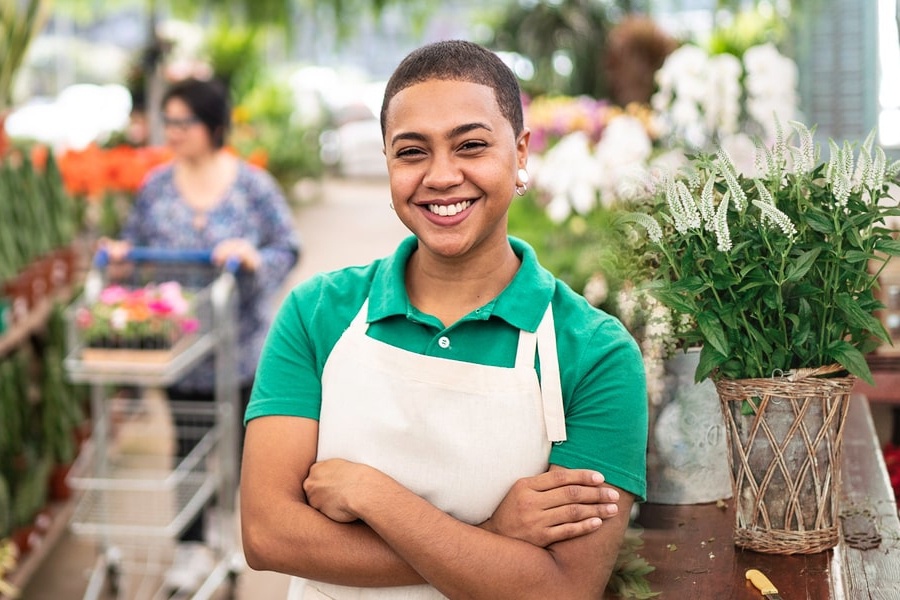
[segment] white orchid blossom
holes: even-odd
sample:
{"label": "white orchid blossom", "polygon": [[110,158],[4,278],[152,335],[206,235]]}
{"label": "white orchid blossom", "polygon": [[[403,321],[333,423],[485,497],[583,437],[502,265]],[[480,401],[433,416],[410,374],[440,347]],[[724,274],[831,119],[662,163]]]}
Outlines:
{"label": "white orchid blossom", "polygon": [[797,92],[798,72],[795,62],[781,54],[773,44],[763,44],[749,48],[741,59],[729,54],[710,55],[698,46],[686,44],[671,54],[656,75],[658,90],[651,100],[652,108],[661,114],[664,134],[680,139],[691,147],[708,150],[711,145],[719,144],[730,135],[741,133],[753,133],[761,135],[768,144],[776,136],[775,123],[788,121],[797,117],[799,101]]}
{"label": "white orchid blossom", "polygon": [[544,154],[538,168],[532,167],[535,185],[548,194],[551,199],[548,209],[549,217],[557,222],[564,220],[574,211],[580,214],[587,214],[598,204],[597,192],[602,178],[593,155],[590,140],[584,132],[576,131],[561,138],[559,142]]}

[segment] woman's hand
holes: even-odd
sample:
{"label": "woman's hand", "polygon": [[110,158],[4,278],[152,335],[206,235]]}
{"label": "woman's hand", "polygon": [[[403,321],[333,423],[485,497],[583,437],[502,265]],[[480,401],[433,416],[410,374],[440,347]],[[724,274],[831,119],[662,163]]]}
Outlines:
{"label": "woman's hand", "polygon": [[303,486],[309,505],[335,521],[348,523],[357,520],[359,517],[350,506],[350,500],[363,494],[373,484],[371,477],[381,472],[369,466],[340,459],[329,459],[312,465]]}
{"label": "woman's hand", "polygon": [[231,238],[222,241],[215,246],[212,252],[212,260],[215,265],[220,266],[224,265],[226,261],[233,258],[239,260],[241,267],[245,270],[252,272],[256,271],[259,267],[261,263],[261,256],[256,247],[246,240],[241,238]]}
{"label": "woman's hand", "polygon": [[618,512],[619,492],[604,484],[603,476],[595,471],[551,466],[550,470],[539,475],[520,479],[514,484],[488,521],[482,523],[481,527],[492,532],[522,540],[540,547],[546,547],[554,543],[587,534],[599,528],[603,520],[615,516]]}
{"label": "woman's hand", "polygon": [[107,254],[110,263],[120,263],[125,261],[127,255],[130,251],[132,247],[131,242],[120,240],[115,240],[104,237],[98,240],[96,248],[105,250]]}

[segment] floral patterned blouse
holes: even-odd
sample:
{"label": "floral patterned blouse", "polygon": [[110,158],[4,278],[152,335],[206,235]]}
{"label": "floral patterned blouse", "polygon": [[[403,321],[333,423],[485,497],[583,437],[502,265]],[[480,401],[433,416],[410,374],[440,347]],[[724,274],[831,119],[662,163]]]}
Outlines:
{"label": "floral patterned blouse", "polygon": [[[138,193],[127,219],[121,237],[135,246],[185,250],[211,250],[217,243],[230,238],[242,238],[252,243],[261,254],[261,265],[254,274],[241,271],[237,274],[238,302],[238,372],[241,385],[247,385],[253,378],[263,342],[272,316],[271,298],[299,258],[300,240],[293,226],[290,210],[276,180],[265,171],[241,160],[236,179],[224,198],[208,212],[198,215],[182,198],[174,183],[174,168],[171,163],[158,167],[149,174]],[[215,373],[211,357],[174,386],[185,391],[206,392],[214,391]],[[183,268],[181,274],[190,272]]]}

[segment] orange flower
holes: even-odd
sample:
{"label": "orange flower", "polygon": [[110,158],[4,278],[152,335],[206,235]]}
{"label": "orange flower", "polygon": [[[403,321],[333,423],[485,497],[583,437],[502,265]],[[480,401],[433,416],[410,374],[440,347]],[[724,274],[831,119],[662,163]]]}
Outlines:
{"label": "orange flower", "polygon": [[108,149],[101,149],[94,143],[79,151],[70,150],[62,154],[59,160],[63,179],[69,193],[87,196],[91,199],[98,200],[108,191],[119,192],[136,193],[149,171],[171,159],[171,151],[163,147],[153,147],[137,148],[123,145]]}
{"label": "orange flower", "polygon": [[250,152],[246,159],[249,163],[266,170],[268,163],[268,152],[263,148],[256,148]]}
{"label": "orange flower", "polygon": [[46,166],[49,153],[49,149],[45,146],[41,144],[35,144],[31,149],[31,161],[33,166],[37,169],[43,171]]}
{"label": "orange flower", "polygon": [[105,182],[102,152],[98,146],[91,144],[82,150],[76,151],[69,150],[61,155],[59,159],[59,164],[65,186],[69,193],[75,195],[83,195],[93,200],[100,200],[106,187]]}
{"label": "orange flower", "polygon": [[136,303],[126,307],[130,321],[141,322],[148,320],[152,314],[146,303]]}

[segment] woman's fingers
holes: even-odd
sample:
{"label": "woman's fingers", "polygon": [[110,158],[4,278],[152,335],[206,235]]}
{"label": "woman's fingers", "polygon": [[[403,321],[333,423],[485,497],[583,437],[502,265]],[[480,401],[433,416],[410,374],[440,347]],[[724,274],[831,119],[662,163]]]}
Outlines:
{"label": "woman's fingers", "polygon": [[128,253],[131,249],[131,245],[129,242],[120,240],[114,240],[107,238],[101,238],[98,242],[98,247],[104,249],[110,262],[120,262],[124,261]]}
{"label": "woman's fingers", "polygon": [[544,533],[544,542],[540,546],[545,547],[555,543],[582,536],[594,532],[602,526],[602,519],[595,517],[580,521],[563,523],[559,525],[547,528]]}
{"label": "woman's fingers", "polygon": [[251,244],[243,239],[230,239],[220,242],[213,250],[212,257],[214,264],[221,265],[231,258],[235,258],[239,260],[242,267],[250,271],[254,271],[259,267],[261,259],[258,250]]}
{"label": "woman's fingers", "polygon": [[605,480],[602,474],[596,471],[585,469],[570,469],[555,467],[551,466],[550,470],[541,474],[528,478],[530,487],[538,491],[547,491],[553,489],[571,485],[597,487],[601,485]]}
{"label": "woman's fingers", "polygon": [[561,503],[545,510],[543,514],[543,517],[548,526],[555,526],[567,523],[575,523],[594,518],[598,518],[604,520],[618,515],[618,504],[607,502],[597,502],[595,503]]}
{"label": "woman's fingers", "polygon": [[619,492],[605,483],[602,475],[596,471],[584,469],[567,469],[551,465],[550,471],[534,476],[520,479],[515,482],[486,525],[492,531],[543,547],[556,542],[590,533],[602,525],[603,520],[617,516]]}

